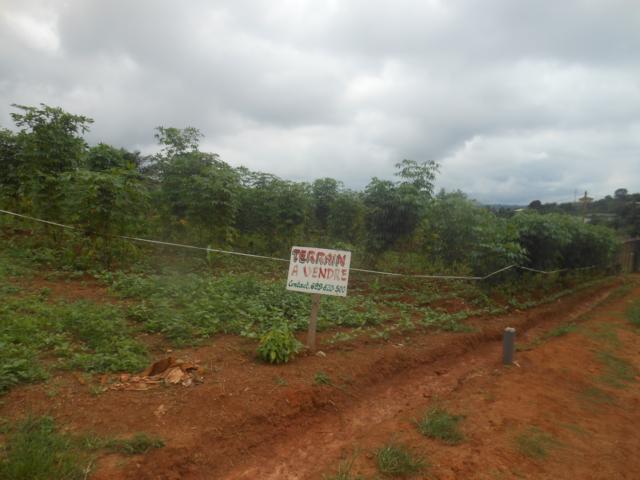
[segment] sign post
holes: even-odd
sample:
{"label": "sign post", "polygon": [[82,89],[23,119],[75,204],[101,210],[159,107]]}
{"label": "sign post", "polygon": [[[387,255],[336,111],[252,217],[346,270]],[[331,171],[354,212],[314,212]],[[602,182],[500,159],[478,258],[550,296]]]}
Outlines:
{"label": "sign post", "polygon": [[286,289],[294,291],[303,292],[312,294],[312,305],[307,338],[307,346],[311,351],[315,351],[317,320],[320,302],[320,295],[346,296],[347,292],[351,252],[345,251],[307,247],[300,247],[292,246]]}

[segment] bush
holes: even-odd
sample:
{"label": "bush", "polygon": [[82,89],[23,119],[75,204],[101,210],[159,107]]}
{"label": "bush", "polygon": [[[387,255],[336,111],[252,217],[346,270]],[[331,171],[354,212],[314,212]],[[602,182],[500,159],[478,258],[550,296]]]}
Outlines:
{"label": "bush", "polygon": [[259,358],[266,362],[278,364],[289,362],[300,350],[302,345],[295,337],[285,322],[281,324],[274,326],[261,337],[259,346],[257,352]]}

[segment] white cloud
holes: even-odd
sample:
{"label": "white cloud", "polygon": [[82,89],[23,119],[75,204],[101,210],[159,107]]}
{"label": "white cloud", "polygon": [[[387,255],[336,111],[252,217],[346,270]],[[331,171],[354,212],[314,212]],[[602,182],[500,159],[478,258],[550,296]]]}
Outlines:
{"label": "white cloud", "polygon": [[637,113],[640,109],[640,11],[635,0],[542,2],[526,3],[501,0],[447,2],[408,0],[393,2],[355,0],[350,2],[313,0],[206,2],[68,0],[64,2],[37,0],[1,0],[0,53],[0,124],[9,125],[10,103],[36,104],[43,102],[96,118],[89,140],[151,150],[154,126],[198,126],[206,136],[205,147],[220,154],[228,163],[269,171],[287,178],[312,180],[315,176],[333,176],[359,189],[373,176],[391,177],[394,163],[404,158],[442,161],[441,185],[466,190],[483,201],[515,203],[571,198],[575,187],[603,195],[620,186],[640,191],[640,180],[635,173],[639,155]]}

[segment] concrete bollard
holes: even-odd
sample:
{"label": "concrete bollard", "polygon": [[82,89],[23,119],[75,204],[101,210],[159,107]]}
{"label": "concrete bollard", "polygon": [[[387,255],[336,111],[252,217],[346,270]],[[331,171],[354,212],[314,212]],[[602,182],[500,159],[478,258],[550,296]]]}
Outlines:
{"label": "concrete bollard", "polygon": [[512,365],[514,360],[515,350],[515,336],[516,330],[512,327],[508,327],[504,329],[503,340],[503,365]]}

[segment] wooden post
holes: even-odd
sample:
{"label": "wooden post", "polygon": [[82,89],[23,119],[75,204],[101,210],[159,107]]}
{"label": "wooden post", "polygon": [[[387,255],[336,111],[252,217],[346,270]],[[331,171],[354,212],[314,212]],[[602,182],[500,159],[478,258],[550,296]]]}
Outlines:
{"label": "wooden post", "polygon": [[309,323],[307,339],[307,346],[311,352],[315,352],[316,342],[317,317],[319,309],[320,301],[320,294],[312,294],[312,305]]}

